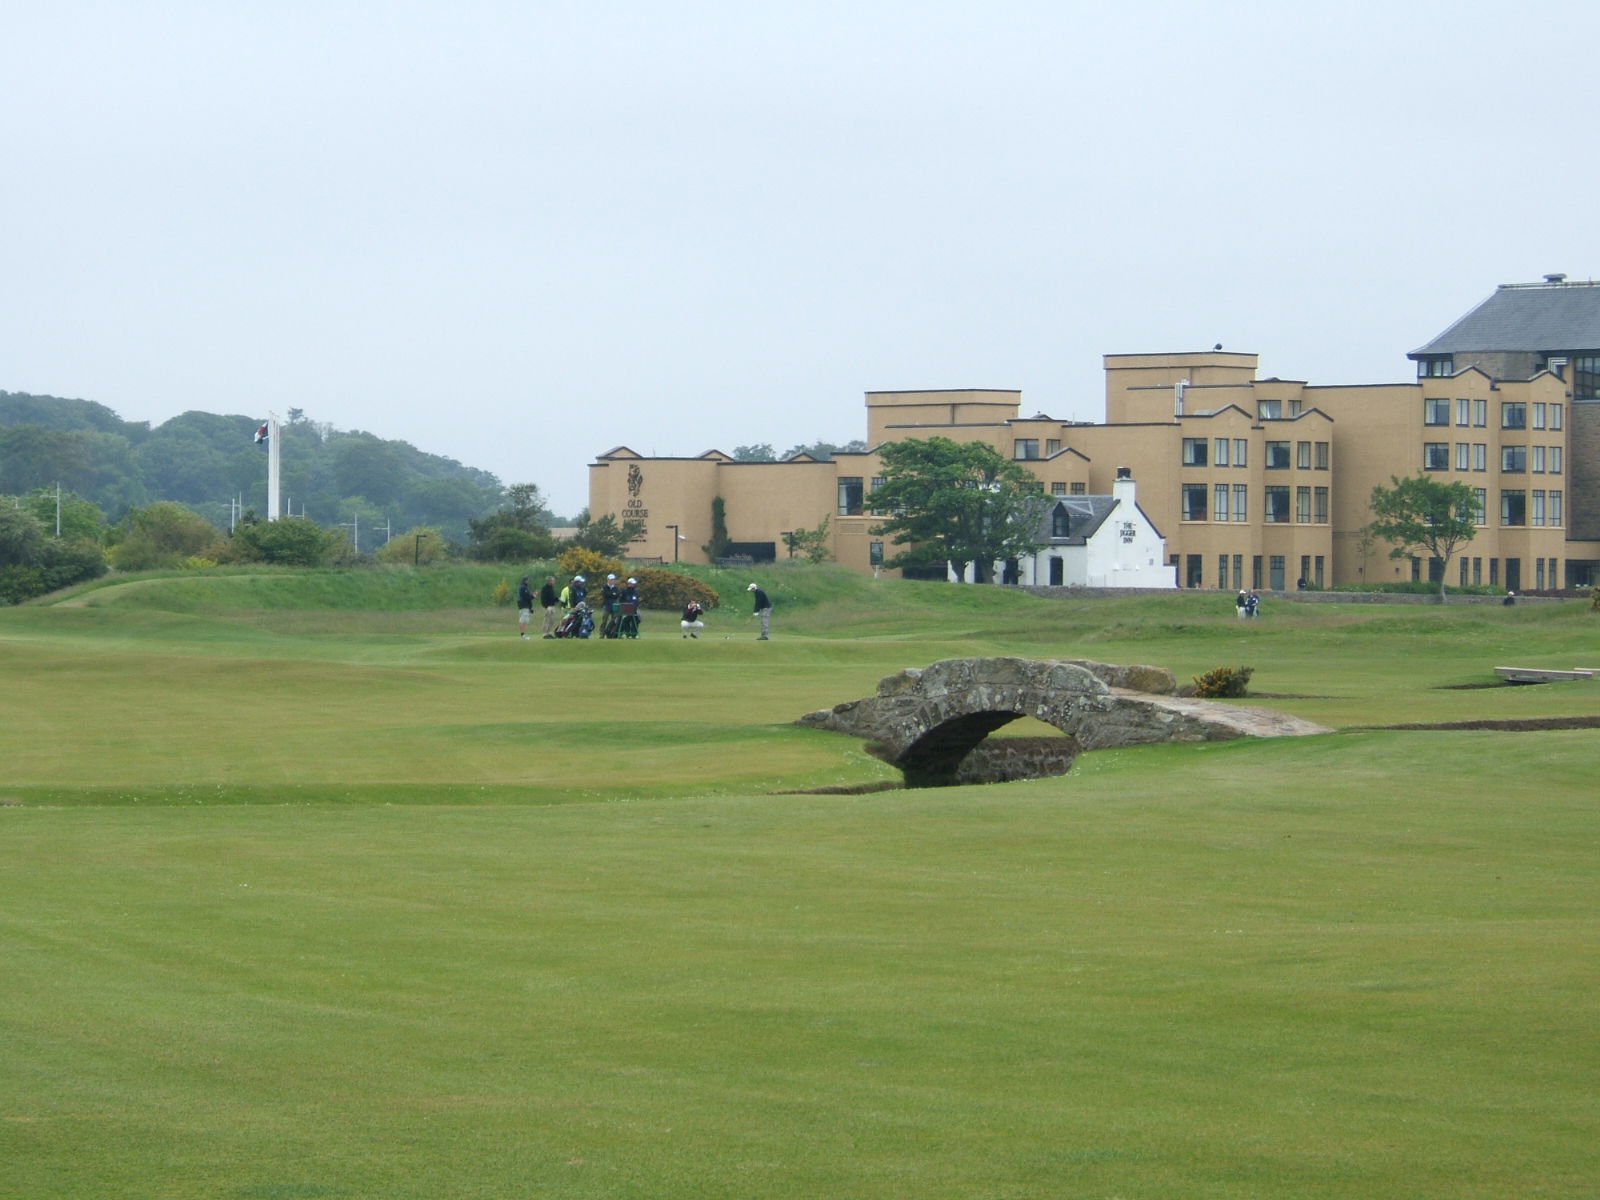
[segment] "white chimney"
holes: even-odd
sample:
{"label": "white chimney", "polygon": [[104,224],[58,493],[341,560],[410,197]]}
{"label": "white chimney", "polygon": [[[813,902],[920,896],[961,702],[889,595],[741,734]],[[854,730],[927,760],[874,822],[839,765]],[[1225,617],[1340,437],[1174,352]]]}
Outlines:
{"label": "white chimney", "polygon": [[[1135,504],[1135,483],[1129,467],[1117,467],[1113,484],[1112,495],[1115,500],[1131,509]],[[1122,517],[1127,518],[1125,512]]]}

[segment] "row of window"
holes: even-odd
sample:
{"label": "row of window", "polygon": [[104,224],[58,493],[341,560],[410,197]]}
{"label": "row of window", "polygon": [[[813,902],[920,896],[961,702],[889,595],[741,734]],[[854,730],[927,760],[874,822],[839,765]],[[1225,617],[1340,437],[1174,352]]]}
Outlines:
{"label": "row of window", "polygon": [[[1244,556],[1240,554],[1218,554],[1217,559],[1217,587],[1224,590],[1270,587],[1275,590],[1284,590],[1287,584],[1287,555],[1251,556],[1251,574],[1247,584],[1244,571]],[[1324,587],[1326,563],[1323,555],[1302,555],[1299,561],[1299,574],[1295,582],[1297,586]],[[1184,586],[1191,588],[1203,588],[1203,556],[1191,553],[1184,564]],[[1175,566],[1180,566],[1178,556],[1173,555],[1169,561]]]}
{"label": "row of window", "polygon": [[[1216,587],[1223,590],[1269,587],[1275,590],[1284,590],[1287,584],[1287,555],[1251,556],[1249,581],[1245,579],[1243,554],[1218,554],[1217,559]],[[1320,555],[1302,555],[1299,559],[1299,574],[1295,585],[1325,587],[1325,557]],[[1534,568],[1534,587],[1538,590],[1561,587],[1557,558],[1536,557],[1532,560]],[[1458,559],[1460,586],[1483,585],[1485,581],[1484,558],[1463,556]],[[1184,585],[1190,588],[1203,587],[1203,557],[1191,553],[1184,564]],[[1513,589],[1523,587],[1521,558],[1506,558],[1504,570],[1505,585]],[[1501,582],[1501,559],[1488,558],[1487,584],[1498,587]],[[1433,558],[1428,565],[1429,580],[1438,582],[1443,572],[1443,563]],[[1414,582],[1421,579],[1422,560],[1412,557],[1411,576]],[[1169,561],[1174,566],[1180,566],[1178,555],[1172,555]]]}
{"label": "row of window", "polygon": [[[1563,446],[1501,446],[1501,472],[1562,474]],[[1483,471],[1487,469],[1487,443],[1455,443],[1454,469],[1458,471]],[[1450,443],[1428,442],[1423,444],[1423,469],[1429,471],[1445,471],[1451,469]]]}
{"label": "row of window", "polygon": [[[1186,467],[1230,467],[1242,468],[1248,466],[1248,439],[1213,438],[1182,438],[1182,465]],[[1264,445],[1266,469],[1279,469],[1328,470],[1330,466],[1330,443],[1325,441],[1306,441],[1268,440]]]}
{"label": "row of window", "polygon": [[[1560,526],[1563,522],[1563,492],[1558,490],[1531,489],[1502,489],[1500,493],[1500,525],[1505,526]],[[1476,505],[1475,524],[1486,525],[1486,489],[1474,489]]]}
{"label": "row of window", "polygon": [[[1182,485],[1182,520],[1190,521],[1245,522],[1249,521],[1248,484],[1223,484],[1186,483]],[[1300,486],[1293,489],[1293,508],[1291,517],[1291,487],[1273,485],[1264,488],[1263,522],[1271,523],[1306,523],[1325,524],[1329,522],[1330,488],[1323,486]]]}
{"label": "row of window", "polygon": [[[1536,557],[1533,561],[1535,569],[1535,589],[1560,588],[1557,558]],[[1460,586],[1481,585],[1485,582],[1482,558],[1461,556],[1458,560]],[[1522,586],[1520,559],[1510,558],[1506,560],[1506,585],[1514,590]],[[1487,582],[1491,586],[1500,586],[1499,560],[1490,557]],[[1442,573],[1442,564],[1434,558],[1429,563],[1429,580],[1437,583]],[[1412,558],[1412,577],[1414,581],[1420,578],[1420,560]]]}
{"label": "row of window", "polygon": [[[1563,428],[1563,405],[1552,403],[1501,402],[1501,429],[1542,429],[1559,430]],[[1487,427],[1488,400],[1459,398],[1454,401],[1455,425],[1459,427]],[[1451,425],[1452,403],[1449,398],[1424,398],[1424,426],[1442,427]]]}

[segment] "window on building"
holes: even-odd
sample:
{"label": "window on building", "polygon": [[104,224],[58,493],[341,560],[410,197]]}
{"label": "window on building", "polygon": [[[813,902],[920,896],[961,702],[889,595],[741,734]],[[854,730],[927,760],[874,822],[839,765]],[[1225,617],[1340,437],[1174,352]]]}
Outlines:
{"label": "window on building", "polygon": [[1501,429],[1518,430],[1526,428],[1527,412],[1527,405],[1522,402],[1502,402],[1502,416]]}
{"label": "window on building", "polygon": [[1316,555],[1314,561],[1314,581],[1317,588],[1321,589],[1324,585],[1325,560],[1323,555]]}
{"label": "window on building", "polygon": [[1281,419],[1282,413],[1282,401],[1277,399],[1263,399],[1258,402],[1258,420],[1274,420]]}
{"label": "window on building", "polygon": [[1573,379],[1573,399],[1578,401],[1591,400],[1600,398],[1600,355],[1582,355],[1574,358],[1572,363]]}
{"label": "window on building", "polygon": [[1248,439],[1233,439],[1233,467],[1242,468],[1247,466],[1248,454]]}
{"label": "window on building", "polygon": [[1545,492],[1541,489],[1533,489],[1530,494],[1531,501],[1529,519],[1529,525],[1542,528],[1545,522]]}
{"label": "window on building", "polygon": [[1207,465],[1209,443],[1207,438],[1183,438],[1182,443],[1182,465],[1187,466],[1198,466],[1202,467]]}
{"label": "window on building", "polygon": [[1432,356],[1420,358],[1418,362],[1418,378],[1448,377],[1453,374],[1453,356]]}
{"label": "window on building", "polygon": [[1286,556],[1280,555],[1269,556],[1269,586],[1274,590],[1280,591],[1285,588],[1286,580]]}
{"label": "window on building", "polygon": [[1502,446],[1502,465],[1501,469],[1503,473],[1521,473],[1527,470],[1527,447],[1518,445]]}
{"label": "window on building", "polygon": [[1052,538],[1066,538],[1070,536],[1070,518],[1066,506],[1058,503],[1052,514]]}
{"label": "window on building", "polygon": [[1475,525],[1483,526],[1487,524],[1486,510],[1487,500],[1487,488],[1482,488],[1472,488],[1474,499],[1474,510],[1473,521]]}
{"label": "window on building", "polygon": [[1214,465],[1218,467],[1225,467],[1229,465],[1229,457],[1230,439],[1218,437],[1214,441]]}
{"label": "window on building", "polygon": [[1409,560],[1410,564],[1410,577],[1413,583],[1421,580],[1421,561],[1419,557],[1415,556],[1411,556]]}
{"label": "window on building", "polygon": [[1318,524],[1329,524],[1330,516],[1329,506],[1330,490],[1326,486],[1314,487],[1314,510],[1313,521]]}
{"label": "window on building", "polygon": [[1483,561],[1481,557],[1472,557],[1472,585],[1477,586],[1482,584],[1482,563]]}
{"label": "window on building", "polygon": [[1487,421],[1487,399],[1474,399],[1472,403],[1473,407],[1473,426],[1478,427],[1486,427]]}
{"label": "window on building", "polygon": [[1296,445],[1296,458],[1297,468],[1303,470],[1311,470],[1311,443],[1307,441],[1298,441]]}
{"label": "window on building", "polygon": [[1270,470],[1290,468],[1291,460],[1290,441],[1268,441],[1265,445],[1266,456],[1265,467]]}
{"label": "window on building", "polygon": [[1437,442],[1430,442],[1423,445],[1423,469],[1430,471],[1440,471],[1447,470],[1449,465],[1449,443]]}
{"label": "window on building", "polygon": [[1235,553],[1232,557],[1232,565],[1233,587],[1238,588],[1245,587],[1243,572],[1243,556]]}
{"label": "window on building", "polygon": [[1229,510],[1229,485],[1224,483],[1215,483],[1213,489],[1213,519],[1220,522],[1230,521]]}
{"label": "window on building", "polygon": [[1290,489],[1286,486],[1266,486],[1265,491],[1264,523],[1287,523],[1290,519]]}
{"label": "window on building", "polygon": [[1310,564],[1311,560],[1309,555],[1302,555],[1300,559],[1300,568],[1297,582],[1309,582],[1310,576]]}
{"label": "window on building", "polygon": [[1061,481],[1051,482],[1050,490],[1052,495],[1060,496],[1067,494],[1067,484]]}
{"label": "window on building", "polygon": [[1521,489],[1503,489],[1500,494],[1500,503],[1501,509],[1500,522],[1501,526],[1525,526],[1527,522],[1526,503],[1526,492]]}
{"label": "window on building", "polygon": [[1562,410],[1563,406],[1559,404],[1550,404],[1548,411],[1548,428],[1551,430],[1558,430],[1563,427]]}
{"label": "window on building", "polygon": [[1182,485],[1182,519],[1186,521],[1203,521],[1207,519],[1207,485],[1202,483],[1187,483]]}
{"label": "window on building", "polygon": [[1429,426],[1444,426],[1449,424],[1450,412],[1450,403],[1448,398],[1424,398],[1424,425]]}
{"label": "window on building", "polygon": [[1045,452],[1047,457],[1052,456],[1059,453],[1061,449],[1061,443],[1060,439],[1047,439],[1045,445]]}
{"label": "window on building", "polygon": [[1324,471],[1330,469],[1330,443],[1325,441],[1315,442],[1315,469]]}
{"label": "window on building", "polygon": [[1251,588],[1259,588],[1263,585],[1262,558],[1259,554],[1252,557],[1252,575]]}
{"label": "window on building", "polygon": [[1459,586],[1463,587],[1467,586],[1469,570],[1469,561],[1465,556],[1459,557]]}
{"label": "window on building", "polygon": [[1245,522],[1249,519],[1247,515],[1248,505],[1247,501],[1248,489],[1248,484],[1233,484],[1233,521],[1238,522]]}
{"label": "window on building", "polygon": [[1086,484],[1082,482],[1072,482],[1069,489],[1071,495],[1082,495],[1086,494]]}
{"label": "window on building", "polygon": [[1562,474],[1562,446],[1549,446],[1547,452],[1548,473],[1553,474]]}
{"label": "window on building", "polygon": [[863,508],[863,481],[861,477],[838,477],[838,515],[860,515]]}
{"label": "window on building", "polygon": [[1295,500],[1296,506],[1295,517],[1296,523],[1310,523],[1311,517],[1311,490],[1309,486],[1298,486],[1296,490]]}
{"label": "window on building", "polygon": [[1563,493],[1559,490],[1550,490],[1547,495],[1546,522],[1548,526],[1559,526],[1563,523],[1562,502]]}
{"label": "window on building", "polygon": [[1545,560],[1541,557],[1535,559],[1536,569],[1536,590],[1543,590],[1545,587]]}
{"label": "window on building", "polygon": [[1457,398],[1456,403],[1456,424],[1463,427],[1468,426],[1470,422],[1471,401],[1466,398]]}
{"label": "window on building", "polygon": [[1544,403],[1535,402],[1531,404],[1531,428],[1538,430],[1545,428],[1546,418],[1546,407]]}
{"label": "window on building", "polygon": [[1532,473],[1545,473],[1546,450],[1544,446],[1535,445],[1529,448],[1529,468]]}
{"label": "window on building", "polygon": [[1472,470],[1477,471],[1485,471],[1487,460],[1487,443],[1474,443],[1472,454]]}
{"label": "window on building", "polygon": [[1039,458],[1039,439],[1014,439],[1014,458],[1018,460],[1033,460]]}
{"label": "window on building", "polygon": [[881,565],[884,559],[884,542],[880,541],[871,541],[869,544],[869,558],[870,564],[876,567]]}
{"label": "window on building", "polygon": [[1228,572],[1229,558],[1227,554],[1221,554],[1218,558],[1218,580],[1217,587],[1222,590],[1229,590],[1229,576]]}
{"label": "window on building", "polygon": [[1455,443],[1455,469],[1459,471],[1466,471],[1470,469],[1470,445],[1466,443]]}

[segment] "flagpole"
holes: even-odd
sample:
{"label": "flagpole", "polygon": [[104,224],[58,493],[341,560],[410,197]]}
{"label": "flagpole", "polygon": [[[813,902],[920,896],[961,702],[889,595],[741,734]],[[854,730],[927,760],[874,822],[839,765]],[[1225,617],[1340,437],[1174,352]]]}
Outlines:
{"label": "flagpole", "polygon": [[268,421],[268,494],[267,499],[268,521],[278,520],[280,513],[280,452],[279,421],[275,414],[269,412]]}

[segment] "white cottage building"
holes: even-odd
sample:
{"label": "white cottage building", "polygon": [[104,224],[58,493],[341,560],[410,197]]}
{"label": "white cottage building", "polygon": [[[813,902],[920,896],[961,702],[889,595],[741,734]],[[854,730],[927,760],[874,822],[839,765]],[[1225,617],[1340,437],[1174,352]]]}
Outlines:
{"label": "white cottage building", "polygon": [[1050,496],[1042,509],[1035,553],[1018,559],[1008,572],[1008,564],[998,564],[995,577],[1024,585],[1162,589],[1176,589],[1176,567],[1167,563],[1165,539],[1136,501],[1135,483],[1128,468],[1118,468],[1111,495]]}

